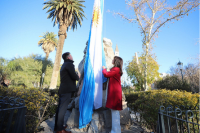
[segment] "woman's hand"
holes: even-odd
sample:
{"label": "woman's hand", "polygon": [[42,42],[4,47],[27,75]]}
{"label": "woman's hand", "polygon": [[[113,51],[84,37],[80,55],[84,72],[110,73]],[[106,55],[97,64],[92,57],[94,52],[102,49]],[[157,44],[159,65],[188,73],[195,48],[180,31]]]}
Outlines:
{"label": "woman's hand", "polygon": [[106,69],[106,67],[104,66],[101,68]]}

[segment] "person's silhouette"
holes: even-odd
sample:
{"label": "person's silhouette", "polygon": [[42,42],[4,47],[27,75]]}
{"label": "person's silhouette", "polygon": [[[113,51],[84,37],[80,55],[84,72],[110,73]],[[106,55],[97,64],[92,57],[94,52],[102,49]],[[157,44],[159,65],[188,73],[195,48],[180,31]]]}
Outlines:
{"label": "person's silhouette", "polygon": [[7,87],[8,87],[8,85],[4,83],[4,80],[1,84],[2,86]]}

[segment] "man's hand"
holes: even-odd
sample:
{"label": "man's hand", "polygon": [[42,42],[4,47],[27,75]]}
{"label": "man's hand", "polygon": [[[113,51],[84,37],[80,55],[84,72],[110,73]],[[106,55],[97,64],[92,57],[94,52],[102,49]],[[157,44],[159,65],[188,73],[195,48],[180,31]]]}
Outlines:
{"label": "man's hand", "polygon": [[106,67],[104,66],[101,68],[106,69]]}

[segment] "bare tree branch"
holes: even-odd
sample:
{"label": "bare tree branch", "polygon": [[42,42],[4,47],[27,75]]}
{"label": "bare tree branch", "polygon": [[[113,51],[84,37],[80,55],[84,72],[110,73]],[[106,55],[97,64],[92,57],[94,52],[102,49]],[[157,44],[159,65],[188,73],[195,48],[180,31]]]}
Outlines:
{"label": "bare tree branch", "polygon": [[153,9],[150,5],[148,1],[149,0],[146,0],[147,5],[148,5],[152,12],[155,11]]}
{"label": "bare tree branch", "polygon": [[[137,20],[135,19],[130,19],[121,13],[117,12],[113,12],[112,11],[113,15],[117,15],[121,17],[121,18],[126,20],[130,23],[134,23],[132,22]],[[108,10],[107,12],[112,12]]]}
{"label": "bare tree branch", "polygon": [[[155,34],[159,29],[161,27],[166,23],[171,20],[178,18],[178,17],[186,15],[187,13],[193,9],[193,8],[190,9],[185,12],[186,13],[181,14],[177,14],[177,15],[170,18],[166,20],[158,26],[151,36],[150,39],[152,39]],[[181,12],[180,11],[180,13],[181,13]]]}
{"label": "bare tree branch", "polygon": [[[155,34],[158,33],[159,29],[168,22],[175,19],[179,19],[180,17],[185,15],[192,10],[198,7],[200,4],[198,0],[178,0],[178,3],[171,7],[171,6],[167,4],[167,0],[125,0],[126,4],[132,9],[134,10],[134,12],[135,18],[128,18],[124,15],[121,13],[115,13],[124,19],[132,23],[136,20],[138,23],[142,32],[140,33],[144,34],[142,42],[143,42],[142,47],[144,51],[146,57],[145,61],[147,62],[147,58],[149,53],[149,47],[154,39]],[[145,69],[145,74],[147,78],[147,65],[148,64],[144,63]],[[169,16],[165,16],[168,14],[169,12]],[[151,10],[150,12],[148,11]],[[146,91],[146,86],[145,89]]]}

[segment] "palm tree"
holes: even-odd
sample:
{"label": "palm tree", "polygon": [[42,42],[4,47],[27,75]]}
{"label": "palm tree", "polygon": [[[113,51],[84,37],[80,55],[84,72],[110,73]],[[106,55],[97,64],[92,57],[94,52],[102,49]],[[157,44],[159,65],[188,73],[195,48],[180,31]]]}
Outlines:
{"label": "palm tree", "polygon": [[57,35],[52,32],[47,32],[42,34],[44,35],[39,37],[43,37],[39,40],[38,45],[41,46],[42,46],[42,48],[46,55],[46,60],[48,59],[50,52],[54,51],[57,46],[58,41],[56,37]]}
{"label": "palm tree", "polygon": [[76,29],[77,29],[77,25],[82,25],[83,18],[85,17],[83,9],[83,7],[85,7],[82,3],[86,1],[80,0],[48,0],[50,1],[43,3],[46,5],[42,8],[44,9],[48,9],[47,12],[49,14],[47,18],[50,19],[51,17],[53,22],[54,21],[53,27],[54,26],[57,24],[58,24],[59,30],[58,34],[59,38],[57,50],[54,64],[52,76],[50,85],[50,89],[55,89],[57,84],[58,73],[59,73],[61,57],[65,39],[66,39],[67,35],[66,31],[67,31],[72,28],[73,30]]}
{"label": "palm tree", "polygon": [[42,87],[44,79],[44,75],[45,75],[48,62],[48,59],[50,52],[54,51],[57,46],[58,41],[56,37],[57,35],[52,32],[47,32],[42,34],[44,35],[39,37],[43,37],[39,40],[38,45],[41,46],[42,46],[42,48],[46,55],[45,61],[43,63],[41,76],[40,81],[40,87]]}

